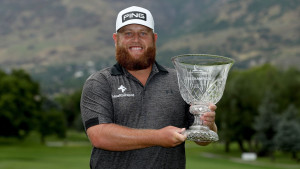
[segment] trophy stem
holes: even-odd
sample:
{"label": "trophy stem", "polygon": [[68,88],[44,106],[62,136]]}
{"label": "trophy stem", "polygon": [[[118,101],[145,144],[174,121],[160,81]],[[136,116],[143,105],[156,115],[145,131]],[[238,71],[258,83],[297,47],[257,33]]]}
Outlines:
{"label": "trophy stem", "polygon": [[213,142],[218,141],[218,137],[217,133],[211,130],[206,126],[203,124],[203,120],[201,120],[201,117],[204,113],[212,111],[209,108],[208,104],[204,103],[198,103],[198,104],[190,106],[190,112],[194,115],[195,119],[193,125],[186,131],[187,133],[187,139],[192,141],[203,142]]}
{"label": "trophy stem", "polygon": [[194,116],[194,120],[195,118],[193,125],[194,126],[204,125],[203,124],[203,120],[201,120],[201,116],[203,116],[203,114],[193,114]]}

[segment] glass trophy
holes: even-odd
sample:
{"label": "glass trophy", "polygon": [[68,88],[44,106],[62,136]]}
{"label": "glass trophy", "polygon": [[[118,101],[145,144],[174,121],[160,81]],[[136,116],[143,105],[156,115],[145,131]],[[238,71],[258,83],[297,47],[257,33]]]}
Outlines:
{"label": "glass trophy", "polygon": [[189,110],[191,114],[193,114],[195,118],[193,125],[186,131],[188,141],[189,140],[200,142],[214,142],[219,140],[217,133],[211,130],[203,124],[203,121],[199,119],[205,112],[210,112],[209,105],[211,103],[216,104],[222,97],[225,86],[228,73],[230,69],[234,62],[234,60],[229,58],[220,56],[204,54],[187,54],[173,57],[172,60],[177,73],[179,89],[182,97],[184,101],[191,105]]}

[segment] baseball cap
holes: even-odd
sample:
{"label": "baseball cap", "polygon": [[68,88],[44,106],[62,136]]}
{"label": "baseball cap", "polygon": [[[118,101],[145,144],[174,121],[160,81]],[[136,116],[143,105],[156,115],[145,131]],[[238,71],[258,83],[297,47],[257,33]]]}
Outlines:
{"label": "baseball cap", "polygon": [[149,10],[146,9],[141,7],[135,6],[131,6],[119,12],[116,22],[116,31],[125,26],[131,24],[138,24],[143,25],[150,28],[154,31],[154,21],[152,15]]}

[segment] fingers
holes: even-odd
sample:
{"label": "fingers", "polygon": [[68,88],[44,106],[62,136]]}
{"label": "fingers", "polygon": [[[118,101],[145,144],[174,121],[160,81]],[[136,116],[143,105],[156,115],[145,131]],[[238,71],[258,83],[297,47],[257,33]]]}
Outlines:
{"label": "fingers", "polygon": [[215,111],[217,107],[215,106],[217,105],[211,104],[210,103],[209,107],[211,110],[211,112],[207,112],[203,114],[200,118],[201,118],[202,121],[203,119],[203,124],[209,127],[209,128],[213,128],[213,127],[215,124],[215,115],[216,115]]}
{"label": "fingers", "polygon": [[[216,104],[210,103],[208,109],[209,107],[210,111],[209,110],[205,110],[205,111],[209,111],[210,112],[207,112],[203,114],[202,114],[203,112],[202,110],[195,108],[192,109],[192,112],[190,107],[190,110],[193,115],[194,114],[199,114],[201,115],[200,118],[201,124],[203,124],[207,126],[211,129],[212,129],[216,128],[215,121],[215,115],[216,115],[215,111],[217,108]],[[193,106],[195,105],[191,105],[191,107]]]}
{"label": "fingers", "polygon": [[209,105],[209,109],[214,112],[217,108],[218,107],[214,104],[210,103]]}
{"label": "fingers", "polygon": [[175,138],[179,141],[180,141],[180,143],[185,141],[187,137],[187,135],[185,131],[187,130],[184,128],[183,128],[181,129],[180,130],[176,136]]}
{"label": "fingers", "polygon": [[184,141],[185,141],[186,137],[184,134],[185,130],[185,128],[181,128],[181,130],[179,127],[178,129],[174,134],[174,140],[176,143],[180,143]]}
{"label": "fingers", "polygon": [[185,128],[179,128],[171,126],[163,128],[167,130],[165,131],[170,134],[166,134],[166,136],[169,135],[168,138],[165,138],[166,144],[165,142],[165,147],[174,147],[180,144],[185,141],[187,137],[184,133],[185,133]]}
{"label": "fingers", "polygon": [[184,128],[180,129],[180,133],[179,131],[180,134],[185,134],[183,133],[187,130]]}

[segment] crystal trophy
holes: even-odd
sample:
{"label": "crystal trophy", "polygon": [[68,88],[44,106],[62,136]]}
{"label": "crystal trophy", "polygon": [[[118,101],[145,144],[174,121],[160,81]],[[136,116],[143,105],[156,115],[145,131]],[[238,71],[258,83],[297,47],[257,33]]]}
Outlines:
{"label": "crystal trophy", "polygon": [[214,142],[219,140],[217,133],[211,130],[203,124],[203,122],[200,118],[205,112],[210,112],[209,105],[211,103],[216,104],[222,97],[225,86],[228,73],[230,69],[234,62],[234,60],[226,57],[213,55],[203,54],[187,54],[173,57],[172,60],[177,73],[179,89],[182,97],[184,101],[191,105],[189,110],[191,114],[193,114],[195,118],[193,125],[186,131],[188,141],[189,140],[200,142]]}

